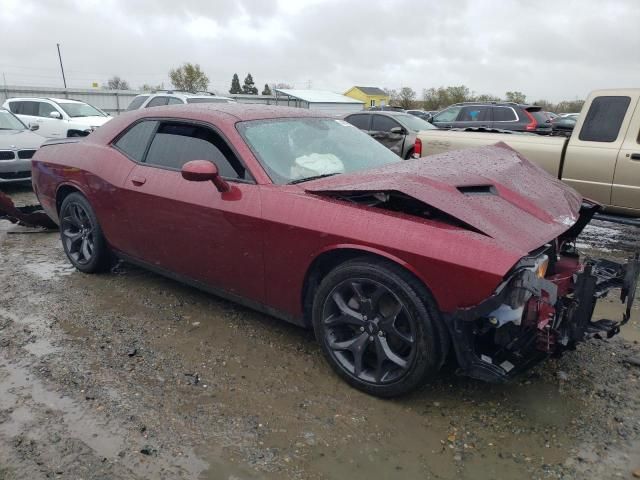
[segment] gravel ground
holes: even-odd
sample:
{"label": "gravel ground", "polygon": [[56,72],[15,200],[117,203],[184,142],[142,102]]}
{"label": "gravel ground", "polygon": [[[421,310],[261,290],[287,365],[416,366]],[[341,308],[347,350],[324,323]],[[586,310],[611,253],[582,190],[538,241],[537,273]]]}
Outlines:
{"label": "gravel ground", "polygon": [[[640,467],[640,367],[626,361],[640,355],[640,312],[634,307],[635,319],[625,327],[622,335],[609,341],[591,340],[559,359],[550,359],[509,385],[494,386],[454,376],[448,368],[436,382],[407,397],[387,402],[361,394],[337,379],[324,362],[311,333],[123,263],[106,275],[83,275],[68,266],[57,233],[38,233],[0,220],[0,396],[0,480],[58,478],[81,479],[354,479],[589,479],[632,478],[632,471]],[[594,222],[580,239],[580,247],[591,256],[623,257],[640,245],[637,228]],[[601,315],[619,317],[623,308],[611,298],[598,307]],[[7,192],[22,205],[35,202],[30,190],[14,187]]]}

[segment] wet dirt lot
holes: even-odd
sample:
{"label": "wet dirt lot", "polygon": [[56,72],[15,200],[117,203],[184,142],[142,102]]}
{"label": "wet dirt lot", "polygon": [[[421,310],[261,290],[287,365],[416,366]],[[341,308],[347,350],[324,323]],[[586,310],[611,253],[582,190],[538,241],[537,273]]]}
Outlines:
{"label": "wet dirt lot", "polygon": [[[322,358],[311,333],[126,264],[119,264],[110,275],[84,275],[68,266],[57,233],[38,233],[0,220],[0,480],[29,478],[136,479],[150,478],[183,479],[475,479],[543,478],[583,479],[630,478],[640,464],[640,368],[625,361],[640,356],[640,311],[634,306],[634,319],[623,329],[623,335],[608,341],[592,340],[560,359],[551,359],[511,384],[496,386],[454,376],[448,368],[436,382],[401,400],[380,400],[355,391],[336,378]],[[640,245],[639,230],[595,221],[580,239],[580,247],[586,254],[621,258]],[[601,315],[618,319],[623,308],[611,297],[598,308]],[[35,202],[28,188],[5,189],[20,204]]]}

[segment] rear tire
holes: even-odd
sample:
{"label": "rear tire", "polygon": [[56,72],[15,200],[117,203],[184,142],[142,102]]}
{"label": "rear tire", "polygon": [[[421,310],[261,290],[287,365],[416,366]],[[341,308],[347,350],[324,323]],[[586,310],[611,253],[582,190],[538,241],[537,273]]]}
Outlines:
{"label": "rear tire", "polygon": [[110,255],[108,247],[94,211],[86,198],[78,192],[74,192],[65,197],[60,208],[60,232],[63,248],[70,262],[79,270],[85,273],[94,273],[104,271],[109,267]]}
{"label": "rear tire", "polygon": [[393,263],[382,259],[364,257],[345,262],[334,269],[322,280],[314,296],[312,318],[315,334],[329,363],[336,373],[352,386],[367,393],[381,397],[392,397],[405,394],[415,389],[434,376],[442,364],[443,357],[446,353],[438,324],[439,314],[431,295],[412,275]]}

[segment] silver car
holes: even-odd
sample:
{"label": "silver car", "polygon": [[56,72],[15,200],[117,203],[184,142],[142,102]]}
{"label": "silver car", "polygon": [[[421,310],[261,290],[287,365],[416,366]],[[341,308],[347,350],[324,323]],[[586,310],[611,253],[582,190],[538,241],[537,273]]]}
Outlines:
{"label": "silver car", "polygon": [[37,130],[38,126],[34,125],[29,128],[11,112],[3,108],[0,108],[0,185],[5,183],[24,182],[31,180],[31,159],[35,152],[46,139],[39,135],[35,134],[32,130]]}

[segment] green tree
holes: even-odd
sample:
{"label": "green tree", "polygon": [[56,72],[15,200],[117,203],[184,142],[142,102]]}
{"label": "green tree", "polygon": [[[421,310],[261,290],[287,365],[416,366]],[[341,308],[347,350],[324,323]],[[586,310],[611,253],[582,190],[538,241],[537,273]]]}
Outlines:
{"label": "green tree", "polygon": [[272,95],[272,93],[271,89],[268,84],[265,84],[264,88],[261,94],[264,95]]}
{"label": "green tree", "polygon": [[416,95],[415,91],[409,87],[402,87],[398,95],[399,97],[399,106],[405,109],[409,109],[413,107],[413,105]]}
{"label": "green tree", "polygon": [[169,75],[170,80],[175,89],[188,92],[195,93],[199,91],[206,91],[209,84],[209,79],[201,70],[198,64],[185,63],[180,67],[170,70]]}
{"label": "green tree", "polygon": [[258,90],[255,86],[254,81],[251,74],[249,73],[248,73],[244,81],[243,88],[242,86],[242,91],[244,94],[251,95],[256,95],[258,94]]}
{"label": "green tree", "polygon": [[242,89],[240,85],[239,78],[237,74],[238,73],[234,73],[231,84],[231,87],[229,91],[230,94],[240,94],[242,93]]}
{"label": "green tree", "polygon": [[516,103],[520,104],[524,104],[526,101],[526,95],[521,92],[517,91],[508,91],[505,93],[505,97],[507,101]]}
{"label": "green tree", "polygon": [[117,75],[115,75],[109,79],[106,84],[105,88],[111,90],[129,90],[130,88],[128,82],[123,79]]}

